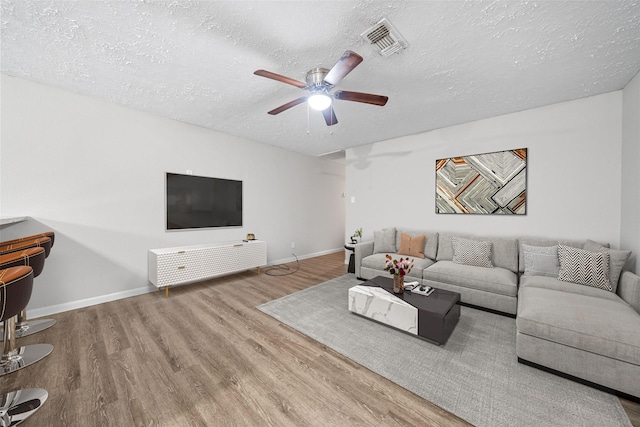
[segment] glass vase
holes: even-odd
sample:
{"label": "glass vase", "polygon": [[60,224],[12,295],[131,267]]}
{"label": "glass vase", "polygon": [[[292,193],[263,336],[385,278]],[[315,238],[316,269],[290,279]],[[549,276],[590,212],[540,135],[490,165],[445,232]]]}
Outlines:
{"label": "glass vase", "polygon": [[393,284],[394,282],[393,288],[393,292],[397,294],[400,294],[404,292],[404,276],[397,274],[396,273],[393,277]]}

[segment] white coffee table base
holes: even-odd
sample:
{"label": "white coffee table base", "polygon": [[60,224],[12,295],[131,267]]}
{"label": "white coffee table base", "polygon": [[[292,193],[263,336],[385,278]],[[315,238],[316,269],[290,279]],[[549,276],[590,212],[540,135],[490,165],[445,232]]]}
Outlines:
{"label": "white coffee table base", "polygon": [[418,332],[418,312],[417,308],[398,298],[382,288],[378,287],[364,286],[357,285],[349,289],[348,309],[352,312],[417,336]]}

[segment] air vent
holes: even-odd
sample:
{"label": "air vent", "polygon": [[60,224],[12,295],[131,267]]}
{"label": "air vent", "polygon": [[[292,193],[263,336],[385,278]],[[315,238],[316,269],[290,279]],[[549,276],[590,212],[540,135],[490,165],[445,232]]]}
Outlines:
{"label": "air vent", "polygon": [[334,151],[318,155],[318,158],[322,158],[321,159],[334,161],[343,162],[345,161],[345,151],[343,150],[337,150],[335,151]]}
{"label": "air vent", "polygon": [[361,35],[366,41],[370,43],[381,56],[389,56],[406,48],[408,44],[391,23],[385,18],[361,34]]}

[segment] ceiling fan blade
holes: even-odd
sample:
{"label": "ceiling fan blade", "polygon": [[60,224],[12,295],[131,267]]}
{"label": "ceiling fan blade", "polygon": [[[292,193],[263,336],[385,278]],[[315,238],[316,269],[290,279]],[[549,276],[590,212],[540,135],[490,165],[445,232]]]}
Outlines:
{"label": "ceiling fan blade", "polygon": [[324,78],[324,82],[328,83],[333,86],[337,85],[340,81],[358,65],[363,61],[362,57],[353,51],[347,50],[328,73]]}
{"label": "ceiling fan blade", "polygon": [[335,99],[350,101],[365,103],[374,105],[383,106],[387,103],[388,97],[386,96],[364,93],[348,91],[337,91],[332,94]]}
{"label": "ceiling fan blade", "polygon": [[260,69],[255,71],[254,74],[263,77],[268,78],[288,84],[304,89],[307,88],[306,83],[281,75],[264,70]]}
{"label": "ceiling fan blade", "polygon": [[338,121],[332,106],[329,107],[322,111],[322,113],[325,119],[327,126],[331,126],[336,124],[339,122]]}
{"label": "ceiling fan blade", "polygon": [[268,114],[273,115],[275,115],[302,103],[306,101],[308,97],[304,96],[306,97],[301,97],[287,103],[268,112]]}

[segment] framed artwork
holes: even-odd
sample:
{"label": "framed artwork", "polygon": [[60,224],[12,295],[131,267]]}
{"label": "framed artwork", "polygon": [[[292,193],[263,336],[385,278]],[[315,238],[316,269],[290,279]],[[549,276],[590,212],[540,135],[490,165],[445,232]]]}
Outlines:
{"label": "framed artwork", "polygon": [[489,214],[526,215],[527,155],[527,148],[521,148],[512,150],[448,158],[436,160],[436,213],[445,214]]}

